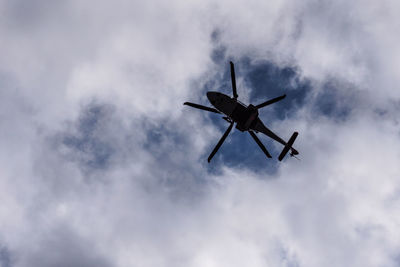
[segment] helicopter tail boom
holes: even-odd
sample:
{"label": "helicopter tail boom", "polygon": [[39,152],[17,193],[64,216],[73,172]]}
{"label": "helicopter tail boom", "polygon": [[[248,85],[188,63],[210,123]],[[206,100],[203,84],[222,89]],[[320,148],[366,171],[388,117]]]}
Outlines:
{"label": "helicopter tail boom", "polygon": [[286,144],[284,148],[278,158],[279,162],[280,161],[285,157],[289,150],[291,150],[290,155],[293,156],[299,154],[297,150],[295,150],[292,146],[294,142],[298,135],[298,132],[294,132],[290,139],[289,140]]}

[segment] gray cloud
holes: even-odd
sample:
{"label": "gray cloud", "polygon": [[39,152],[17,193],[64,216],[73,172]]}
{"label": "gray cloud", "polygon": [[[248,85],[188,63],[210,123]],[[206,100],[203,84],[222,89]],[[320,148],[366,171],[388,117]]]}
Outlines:
{"label": "gray cloud", "polygon": [[3,267],[9,267],[13,266],[12,263],[12,261],[10,253],[7,248],[2,246],[1,248],[0,246],[0,265]]}
{"label": "gray cloud", "polygon": [[69,229],[67,227],[57,226],[56,229],[50,229],[42,234],[42,238],[37,241],[37,245],[27,249],[27,253],[20,255],[19,265],[24,266],[28,266],[32,265],[39,266],[83,266],[87,267],[96,266],[103,266],[101,267],[113,266],[107,258],[107,255],[100,255],[96,250],[97,244],[95,244],[91,241],[85,239]]}

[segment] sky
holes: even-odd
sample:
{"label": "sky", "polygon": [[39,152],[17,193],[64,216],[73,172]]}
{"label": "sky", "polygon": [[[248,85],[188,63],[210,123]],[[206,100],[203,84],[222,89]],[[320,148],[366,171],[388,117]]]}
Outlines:
{"label": "sky", "polygon": [[[335,1],[313,0],[157,1],[0,0],[0,267],[62,267],[67,266],[98,267],[172,267],[277,266],[288,267],[353,266],[400,266],[400,126],[398,116],[400,109],[400,13],[400,2],[395,0],[373,0]],[[265,125],[287,141],[295,130],[300,132],[294,146],[299,152],[300,161],[288,157],[280,163],[277,158],[283,146],[258,133],[274,159],[267,159],[248,134],[234,129],[211,162],[207,163],[208,156],[228,125],[219,115],[183,106],[186,101],[207,105],[206,91],[217,91],[231,95],[229,60],[235,63],[239,101],[256,104],[286,93],[286,99],[259,111]]]}

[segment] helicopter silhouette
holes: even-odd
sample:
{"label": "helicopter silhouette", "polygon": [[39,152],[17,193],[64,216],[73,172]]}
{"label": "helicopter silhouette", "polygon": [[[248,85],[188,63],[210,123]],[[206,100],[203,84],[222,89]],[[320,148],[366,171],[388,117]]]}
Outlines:
{"label": "helicopter silhouette", "polygon": [[263,144],[255,134],[260,132],[285,146],[278,157],[279,162],[283,159],[290,150],[290,156],[295,157],[300,153],[292,147],[293,144],[298,135],[298,131],[293,133],[288,142],[285,141],[266,127],[259,117],[258,110],[264,107],[277,102],[285,98],[286,94],[269,100],[255,106],[251,104],[247,106],[238,100],[238,96],[236,88],[236,82],[234,66],[233,62],[230,62],[230,67],[233,95],[233,97],[217,92],[211,91],[207,92],[207,97],[209,101],[215,108],[213,108],[189,102],[185,102],[184,104],[195,108],[219,114],[226,115],[222,118],[231,124],[230,125],[223,135],[207,159],[209,163],[213,157],[221,146],[232,129],[235,123],[237,129],[243,132],[248,131],[249,133],[267,157],[272,159],[271,155]]}

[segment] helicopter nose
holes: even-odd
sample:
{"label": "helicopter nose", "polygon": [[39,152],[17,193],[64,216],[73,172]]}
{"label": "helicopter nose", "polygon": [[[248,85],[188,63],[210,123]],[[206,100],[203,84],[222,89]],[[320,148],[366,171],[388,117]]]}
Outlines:
{"label": "helicopter nose", "polygon": [[216,101],[217,96],[217,92],[207,92],[207,97],[212,104],[214,104]]}

